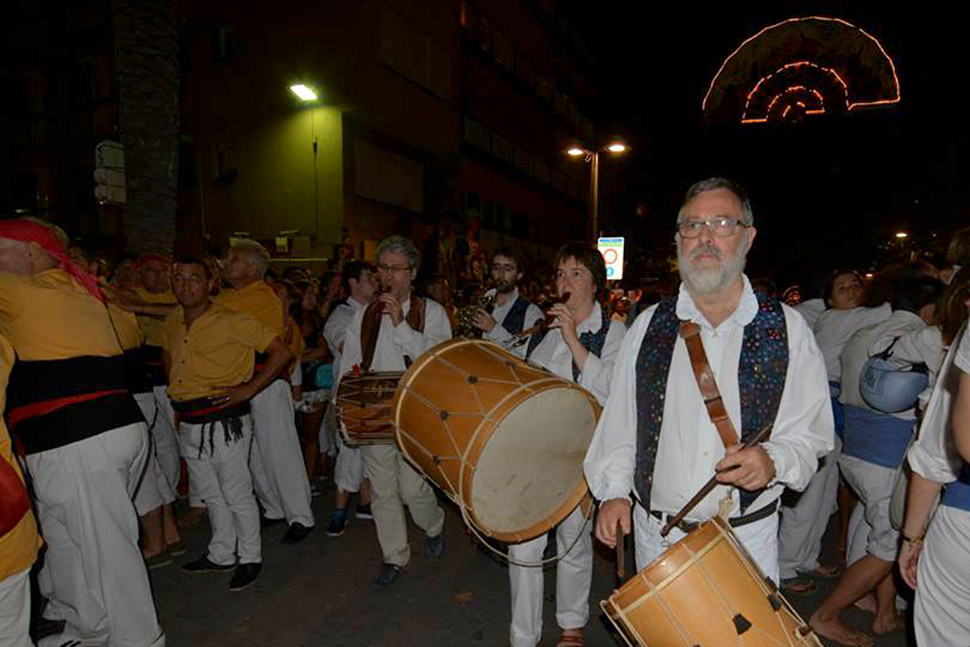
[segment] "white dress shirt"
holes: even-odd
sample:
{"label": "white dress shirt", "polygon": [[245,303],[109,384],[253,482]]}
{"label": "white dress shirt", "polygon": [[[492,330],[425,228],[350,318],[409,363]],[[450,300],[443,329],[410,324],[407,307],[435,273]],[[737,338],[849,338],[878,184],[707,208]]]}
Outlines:
{"label": "white dress shirt", "polygon": [[[395,328],[388,314],[382,316],[373,358],[369,369],[375,371],[406,371],[404,356],[406,355],[415,360],[430,348],[451,338],[452,332],[448,317],[443,307],[431,299],[426,299],[424,333],[413,330],[406,320],[411,301],[410,299],[403,304],[403,315],[405,319]],[[341,359],[339,373],[341,377],[362,361],[362,351],[360,338],[362,321],[366,308],[362,308],[356,312],[346,332],[343,355]]]}
{"label": "white dress shirt", "polygon": [[343,347],[346,332],[356,313],[366,308],[365,304],[356,301],[352,297],[348,297],[345,303],[338,304],[331,313],[325,324],[323,332],[329,350],[333,357],[334,385],[338,381]]}
{"label": "white dress shirt", "polygon": [[[834,427],[823,358],[804,319],[788,306],[783,306],[787,325],[789,356],[785,385],[770,440],[761,444],[775,463],[776,477],[748,509],[754,512],[778,498],[786,486],[799,491],[805,488],[817,468],[818,458],[833,450]],[[659,512],[675,513],[715,474],[714,465],[725,456],[725,449],[702,401],[684,341],[678,337],[674,346],[665,397],[663,419],[650,496],[649,507]],[[656,306],[652,306],[637,318],[624,341],[617,364],[611,392],[585,460],[585,471],[592,494],[601,501],[627,497],[634,488],[637,430],[636,364],[640,348]],[[696,322],[701,328],[701,338],[730,419],[740,434],[741,410],[737,375],[744,329],[757,315],[758,303],[747,277],[743,277],[743,293],[736,311],[715,329],[696,307],[685,285],[681,285],[676,312],[678,319]],[[715,516],[719,502],[730,489],[719,485],[687,517],[691,520],[704,520]],[[734,489],[732,517],[738,515],[740,507],[738,492]]]}
{"label": "white dress shirt", "polygon": [[[608,321],[609,327],[600,356],[589,353],[577,383],[596,397],[600,404],[604,404],[609,396],[614,369],[626,330],[622,323]],[[561,331],[558,327],[550,330],[536,347],[529,358],[530,362],[548,370],[563,379],[573,381],[572,366],[573,362],[572,353],[563,339]],[[599,303],[595,303],[591,314],[577,325],[577,336],[586,332],[597,333],[602,325],[602,309]]]}
{"label": "white dress shirt", "polygon": [[970,339],[963,328],[951,344],[940,369],[916,439],[910,448],[907,457],[913,471],[932,481],[945,484],[956,480],[964,462],[954,446],[951,428],[952,408],[958,393],[961,371],[970,373]]}
{"label": "white dress shirt", "polygon": [[815,324],[822,313],[826,311],[826,305],[824,299],[820,298],[812,298],[804,301],[793,307],[802,316],[808,324],[810,328],[814,328]]}
{"label": "white dress shirt", "polygon": [[[484,338],[502,345],[508,343],[514,335],[501,326],[519,296],[518,288],[514,288],[509,297],[503,305],[496,305],[491,314],[496,323],[492,330],[485,333]],[[542,310],[533,303],[529,303],[524,317],[523,330],[527,329],[536,324],[544,316]],[[517,345],[507,350],[523,358],[528,345],[528,338]]]}
{"label": "white dress shirt", "polygon": [[885,303],[875,308],[858,307],[849,310],[829,309],[820,314],[813,328],[816,341],[823,355],[828,375],[830,381],[840,381],[841,375],[841,353],[846,343],[853,333],[862,328],[884,322],[891,316],[892,311],[889,303]]}
{"label": "white dress shirt", "polygon": [[[839,399],[843,404],[872,409],[863,398],[860,389],[860,380],[865,363],[869,358],[882,352],[888,348],[894,339],[925,328],[926,324],[917,314],[903,310],[896,310],[885,322],[861,329],[854,333],[846,343],[841,356],[842,374],[841,391]],[[888,414],[906,420],[916,419],[915,407],[898,413]]]}

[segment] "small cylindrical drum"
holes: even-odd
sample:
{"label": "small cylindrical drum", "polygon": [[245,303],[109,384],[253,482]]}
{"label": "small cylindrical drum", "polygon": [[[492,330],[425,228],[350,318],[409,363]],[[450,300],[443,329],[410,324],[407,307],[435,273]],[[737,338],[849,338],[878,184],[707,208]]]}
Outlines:
{"label": "small cylindrical drum", "polygon": [[718,517],[702,524],[641,571],[601,604],[607,615],[628,642],[643,647],[693,647],[697,645],[743,645],[747,647],[822,647],[821,642],[751,558],[728,525]]}
{"label": "small cylindrical drum", "polygon": [[358,375],[346,374],[340,382],[336,398],[336,410],[339,423],[338,427],[345,443],[350,446],[385,444],[395,444],[394,426],[391,417],[391,406],[394,395],[403,374],[399,371],[387,371],[385,372],[369,372]]}
{"label": "small cylindrical drum", "polygon": [[403,376],[394,400],[393,413],[398,443],[405,457],[452,498],[464,511],[466,520],[485,535],[507,543],[530,540],[554,527],[574,510],[587,492],[582,466],[601,409],[594,396],[575,384],[525,362],[493,343],[479,340],[456,339],[439,344],[421,356]]}

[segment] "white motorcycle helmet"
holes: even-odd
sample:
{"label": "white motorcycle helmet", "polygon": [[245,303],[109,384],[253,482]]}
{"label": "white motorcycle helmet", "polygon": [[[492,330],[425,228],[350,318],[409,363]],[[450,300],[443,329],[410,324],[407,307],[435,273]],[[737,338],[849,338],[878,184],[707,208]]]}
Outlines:
{"label": "white motorcycle helmet", "polygon": [[860,389],[863,399],[872,408],[885,413],[896,413],[908,410],[915,406],[920,393],[928,386],[928,378],[923,365],[915,365],[902,369],[887,360],[884,353],[870,358],[865,364],[860,379]]}

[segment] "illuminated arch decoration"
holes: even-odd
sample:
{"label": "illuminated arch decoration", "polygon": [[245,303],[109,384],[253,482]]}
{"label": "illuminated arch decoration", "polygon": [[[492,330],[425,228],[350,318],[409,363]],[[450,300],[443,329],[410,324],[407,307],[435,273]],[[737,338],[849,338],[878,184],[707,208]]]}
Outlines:
{"label": "illuminated arch decoration", "polygon": [[894,64],[879,41],[863,30],[839,18],[813,16],[789,19],[765,28],[747,39],[724,61],[711,83],[702,103],[705,116],[709,121],[747,124],[798,121],[810,115],[847,113],[867,108],[892,105],[900,101],[899,83]]}

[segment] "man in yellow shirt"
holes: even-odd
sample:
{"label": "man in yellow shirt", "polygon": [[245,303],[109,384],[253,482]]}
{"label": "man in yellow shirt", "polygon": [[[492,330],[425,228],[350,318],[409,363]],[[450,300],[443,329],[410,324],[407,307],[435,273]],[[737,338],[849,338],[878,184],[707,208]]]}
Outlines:
{"label": "man in yellow shirt", "polygon": [[[257,580],[261,566],[260,522],[248,464],[252,434],[250,402],[274,380],[292,357],[276,332],[253,318],[229,309],[208,297],[214,281],[207,266],[199,259],[187,258],[173,264],[173,291],[180,305],[166,319],[162,336],[163,360],[169,379],[168,392],[180,420],[178,436],[182,454],[197,492],[207,506],[212,534],[206,553],[201,558],[183,565],[185,571],[199,573],[235,570],[230,586],[231,591],[243,590]],[[266,363],[254,374],[255,352],[266,353]]]}
{"label": "man in yellow shirt", "polygon": [[[41,543],[19,465],[13,455],[10,438],[3,420],[0,416],[0,526],[0,634],[3,638],[3,644],[12,647],[28,647],[32,644],[28,634],[29,629],[31,596],[28,575]],[[4,337],[0,337],[0,414],[4,409],[7,382],[15,357],[13,349]]]}
{"label": "man in yellow shirt", "polygon": [[40,579],[42,592],[50,599],[44,616],[66,622],[58,643],[71,640],[132,646],[161,647],[164,643],[138,541],[138,519],[132,502],[150,451],[147,426],[128,389],[122,349],[96,281],[66,256],[63,242],[50,227],[25,219],[0,221],[0,330],[18,354],[7,391],[9,428],[25,455],[25,463],[32,477],[38,518],[48,547]]}
{"label": "man in yellow shirt", "polygon": [[[256,492],[264,509],[267,523],[285,520],[290,526],[282,541],[288,544],[302,541],[313,529],[314,519],[311,507],[311,494],[295,423],[295,412],[289,384],[280,377],[252,399],[252,414],[254,429],[253,448],[250,457],[250,466]],[[256,241],[244,240],[231,247],[223,277],[232,287],[220,292],[216,301],[232,310],[250,315],[272,330],[282,339],[285,335],[285,318],[284,307],[274,290],[264,281],[269,259],[268,251]]]}

